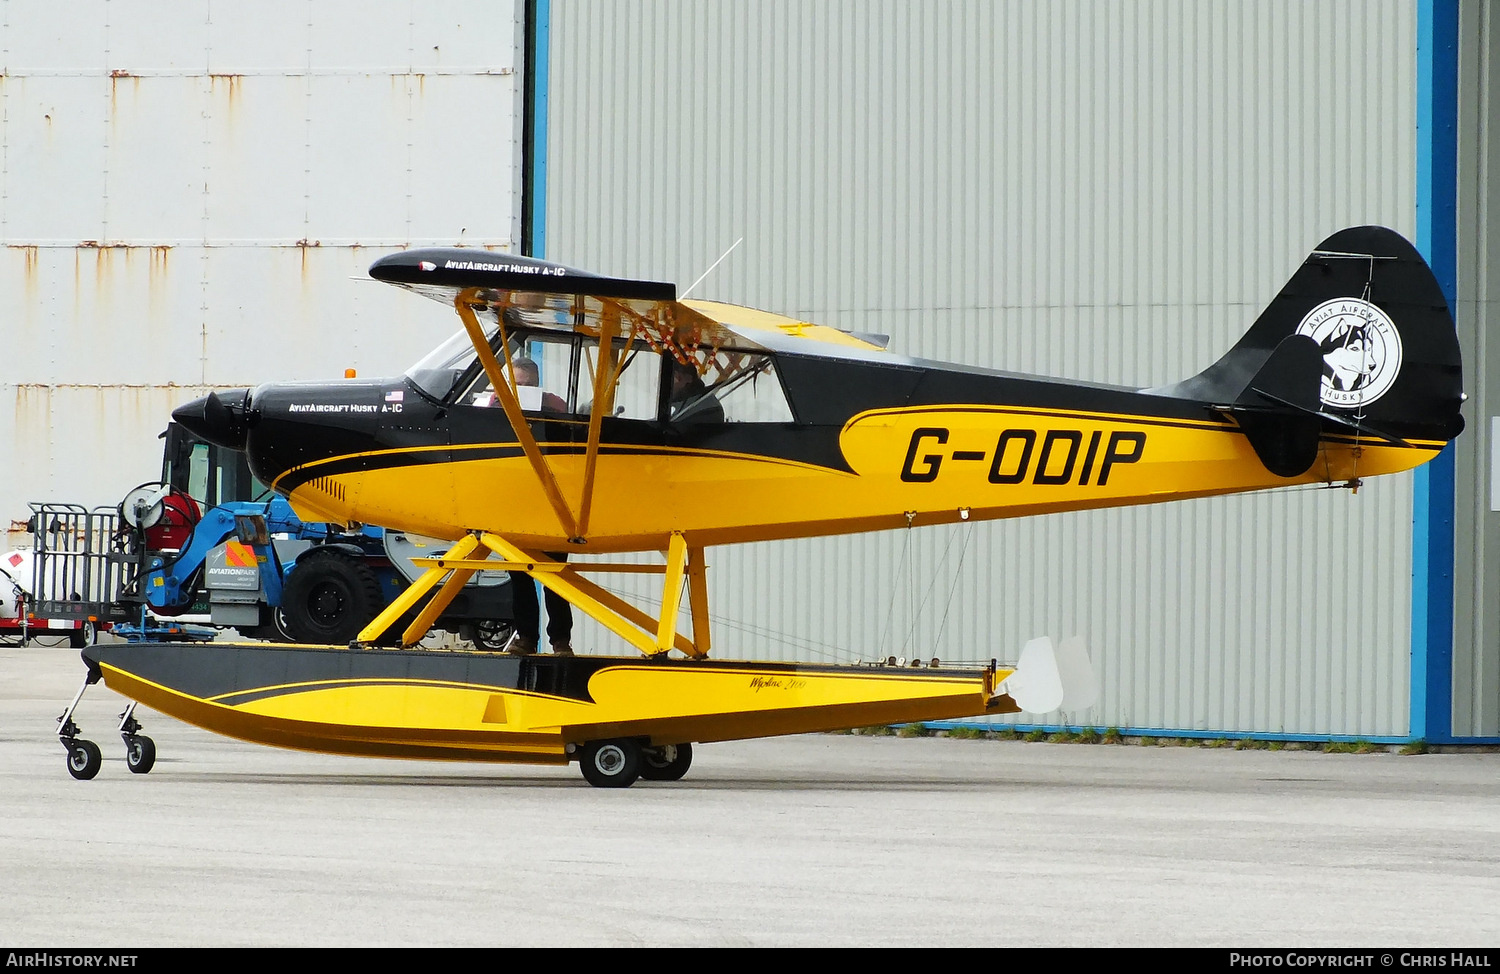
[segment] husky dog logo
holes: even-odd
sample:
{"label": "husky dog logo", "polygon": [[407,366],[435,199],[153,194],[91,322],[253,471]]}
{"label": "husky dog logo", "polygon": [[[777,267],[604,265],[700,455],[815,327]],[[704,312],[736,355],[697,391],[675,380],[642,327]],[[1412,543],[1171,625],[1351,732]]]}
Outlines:
{"label": "husky dog logo", "polygon": [[1323,370],[1320,397],[1325,406],[1342,409],[1354,409],[1373,402],[1388,392],[1399,374],[1402,360],[1402,346],[1398,331],[1388,315],[1372,303],[1356,298],[1340,298],[1324,302],[1308,313],[1297,327],[1296,334],[1310,337],[1318,343],[1323,357]]}

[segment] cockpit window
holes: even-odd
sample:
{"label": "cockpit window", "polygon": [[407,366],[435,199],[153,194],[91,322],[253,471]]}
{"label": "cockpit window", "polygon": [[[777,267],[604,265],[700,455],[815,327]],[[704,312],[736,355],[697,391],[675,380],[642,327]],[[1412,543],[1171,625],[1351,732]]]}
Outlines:
{"label": "cockpit window", "polygon": [[[598,342],[585,336],[519,332],[515,334],[512,352],[516,365],[517,395],[523,410],[563,414],[586,418],[592,414],[596,389],[595,378],[600,365]],[[634,347],[628,339],[615,339],[613,358],[605,365],[612,370],[613,383],[606,382],[606,415],[612,418],[652,420],[658,416],[661,356],[647,348]],[[498,406],[487,375],[482,370],[474,373],[472,386],[458,398],[460,402],[481,406]]]}
{"label": "cockpit window", "polygon": [[[615,371],[612,384],[606,378],[607,417],[663,421],[676,424],[793,422],[793,417],[770,354],[726,348],[703,349],[693,356],[675,354],[663,345],[631,336],[613,340],[613,355],[604,357],[604,366]],[[516,392],[523,410],[588,417],[594,409],[596,371],[602,366],[598,337],[516,327],[507,314],[506,334],[512,359],[526,366],[518,371]],[[441,402],[492,407],[498,404],[466,331],[460,330],[405,374],[426,393]],[[505,351],[499,348],[498,322],[481,313],[480,318],[503,373],[506,369]]]}
{"label": "cockpit window", "polygon": [[601,364],[613,374],[612,388],[607,388],[605,394],[608,400],[605,416],[636,420],[655,420],[658,414],[662,356],[628,339],[614,339],[612,356],[599,356],[599,344],[591,341],[584,346],[584,367],[580,374],[578,394],[581,403],[580,412],[588,416],[594,410],[595,378]]}
{"label": "cockpit window", "polygon": [[[516,394],[523,410],[534,412],[566,413],[573,412],[570,376],[572,372],[576,340],[573,336],[533,335],[512,332],[509,336],[511,362],[516,374]],[[500,406],[488,377],[481,367],[472,372],[472,382],[458,399],[461,403],[479,406]],[[508,367],[504,354],[497,352],[497,362],[503,375]]]}
{"label": "cockpit window", "polygon": [[669,418],[677,422],[714,422],[747,423],[791,422],[793,417],[770,355],[750,352],[720,351],[706,361],[707,367],[701,374],[695,365],[672,362],[672,390],[669,400]]}

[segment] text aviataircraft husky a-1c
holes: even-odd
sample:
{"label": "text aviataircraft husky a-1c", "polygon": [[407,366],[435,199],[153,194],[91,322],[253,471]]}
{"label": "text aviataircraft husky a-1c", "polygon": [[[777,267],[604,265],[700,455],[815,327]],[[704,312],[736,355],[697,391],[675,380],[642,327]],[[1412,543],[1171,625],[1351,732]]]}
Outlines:
{"label": "text aviataircraft husky a-1c", "polygon": [[[418,249],[377,260],[370,275],[454,307],[464,328],[403,375],[389,380],[273,385],[212,395],[176,410],[174,419],[205,438],[246,451],[252,470],[310,521],[364,522],[453,542],[395,604],[328,640],[350,646],[102,645],[85,650],[90,675],[140,703],[215,731],[268,744],[351,754],[561,763],[579,759],[589,781],[606,786],[681,777],[695,742],[1018,711],[1012,667],[813,665],[711,659],[705,551],[713,546],[1136,504],[1305,484],[1346,485],[1423,464],[1461,430],[1462,372],[1454,324],[1436,279],[1408,241],[1382,227],[1337,232],[1315,250],[1232,350],[1201,374],[1170,386],[1142,389],[1088,384],[917,360],[888,352],[878,340],[743,307],[678,298],[673,284],[603,277],[541,260],[461,249]],[[640,651],[631,656],[528,656],[410,649],[475,570],[522,569]],[[585,576],[602,572],[652,572],[662,576],[661,612],[654,617]],[[79,739],[68,708],[62,734],[75,775],[93,775],[99,748]],[[516,379],[522,354],[540,363],[545,392]],[[567,562],[563,556],[661,552],[662,559]],[[129,716],[121,728],[134,755],[144,740]],[[329,605],[360,604],[357,579]],[[692,623],[677,630],[684,582]]]}

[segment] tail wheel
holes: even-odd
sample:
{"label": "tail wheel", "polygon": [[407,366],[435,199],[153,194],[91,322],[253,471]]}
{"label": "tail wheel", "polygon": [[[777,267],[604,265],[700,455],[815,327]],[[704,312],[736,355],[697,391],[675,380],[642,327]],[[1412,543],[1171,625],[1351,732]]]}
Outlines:
{"label": "tail wheel", "polygon": [[625,788],[633,784],[641,774],[642,750],[638,742],[628,739],[616,739],[589,742],[583,746],[580,761],[581,773],[592,786],[604,788]]}
{"label": "tail wheel", "polygon": [[640,772],[641,779],[656,781],[675,781],[681,779],[690,767],[692,759],[692,748],[689,743],[643,748]]}
{"label": "tail wheel", "polygon": [[102,765],[102,755],[98,746],[89,740],[75,739],[68,743],[67,767],[70,774],[77,780],[89,780],[96,776]]}
{"label": "tail wheel", "polygon": [[353,641],[382,608],[383,602],[377,578],[368,565],[343,552],[331,551],[301,557],[290,572],[283,590],[281,616],[286,634],[297,642],[320,644],[346,644]]}

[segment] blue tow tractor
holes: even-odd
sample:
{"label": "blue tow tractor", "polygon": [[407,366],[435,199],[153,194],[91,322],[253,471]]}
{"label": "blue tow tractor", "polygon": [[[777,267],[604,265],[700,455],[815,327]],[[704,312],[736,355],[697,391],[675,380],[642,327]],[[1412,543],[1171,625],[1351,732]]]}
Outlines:
{"label": "blue tow tractor", "polygon": [[[442,555],[450,543],[369,526],[302,522],[286,501],[252,478],[242,453],[206,443],[173,422],[162,435],[165,445],[161,481],[133,488],[118,506],[93,508],[61,503],[31,503],[31,589],[24,596],[26,614],[34,621],[72,622],[78,633],[71,643],[85,646],[104,630],[133,642],[207,642],[231,627],[249,638],[322,645],[347,644],[421,573],[412,560]],[[499,570],[478,573],[437,620],[436,626],[489,651],[505,649],[513,634],[509,575]],[[71,717],[76,701],[58,720],[71,774],[92,778],[100,763],[97,745],[79,739]],[[144,774],[155,760],[152,740],[139,734],[132,706],[120,717],[130,770]]]}

